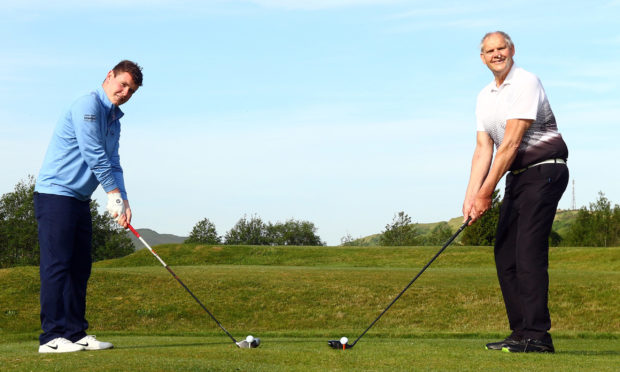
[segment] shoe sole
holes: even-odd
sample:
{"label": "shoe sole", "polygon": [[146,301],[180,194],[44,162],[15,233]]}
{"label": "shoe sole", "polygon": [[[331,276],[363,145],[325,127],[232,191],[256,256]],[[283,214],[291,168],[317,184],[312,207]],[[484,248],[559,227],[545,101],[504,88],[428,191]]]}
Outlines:
{"label": "shoe sole", "polygon": [[39,351],[38,352],[43,354],[50,353],[66,353],[83,351],[86,349],[82,348],[81,349],[73,350],[66,350],[48,349],[39,349]]}
{"label": "shoe sole", "polygon": [[502,351],[503,349],[508,347],[509,343],[505,343],[500,347],[495,347],[489,348],[488,345],[485,345],[485,350],[493,350]]}
{"label": "shoe sole", "polygon": [[503,346],[502,348],[490,348],[487,346],[485,346],[485,350],[498,351],[499,351],[503,350]]}
{"label": "shoe sole", "polygon": [[108,347],[101,348],[95,347],[89,347],[82,345],[78,344],[78,345],[83,346],[85,351],[91,351],[104,350],[113,349],[114,346],[112,345]]}
{"label": "shoe sole", "polygon": [[536,351],[532,350],[528,351],[511,351],[509,348],[505,347],[501,349],[503,352],[512,353],[539,353],[552,354],[556,352],[554,351],[549,350],[545,351]]}

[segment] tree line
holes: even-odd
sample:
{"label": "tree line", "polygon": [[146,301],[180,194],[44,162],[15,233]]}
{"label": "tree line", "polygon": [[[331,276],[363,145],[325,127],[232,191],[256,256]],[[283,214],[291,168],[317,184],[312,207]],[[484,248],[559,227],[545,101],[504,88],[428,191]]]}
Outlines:
{"label": "tree line", "polygon": [[[0,268],[27,265],[39,265],[39,251],[37,225],[34,213],[33,198],[35,179],[32,175],[17,183],[13,191],[5,194],[0,199]],[[218,235],[214,224],[206,217],[194,226],[185,243],[251,245],[295,245],[314,246],[325,245],[317,234],[317,228],[312,222],[292,219],[278,223],[265,222],[256,215],[248,217],[244,215],[231,229],[222,236]],[[600,191],[598,199],[577,211],[567,230],[561,235],[554,229],[550,235],[549,242],[551,246],[585,246],[604,247],[620,245],[620,206],[611,203]],[[394,215],[392,222],[387,224],[380,235],[378,244],[385,246],[441,245],[454,233],[446,222],[440,223],[427,233],[421,233],[419,228],[403,210]],[[92,255],[94,261],[125,256],[133,252],[134,248],[124,229],[105,213],[99,214],[97,201],[91,201],[90,206],[93,223],[93,240]],[[493,246],[501,202],[498,189],[493,193],[491,209],[477,222],[463,231],[460,237],[460,244],[476,246]],[[348,235],[341,240],[342,245],[358,245],[360,241]]]}
{"label": "tree line", "polygon": [[[5,193],[0,199],[0,268],[16,266],[39,265],[39,250],[38,229],[34,211],[34,187],[37,180],[31,175],[25,180],[19,181],[12,192]],[[311,222],[292,219],[278,223],[264,222],[259,216],[243,217],[223,236],[219,236],[213,223],[206,218],[200,221],[194,227],[185,243],[256,245],[326,245],[317,234],[317,227]],[[106,213],[98,213],[99,206],[96,201],[90,201],[90,210],[93,223],[92,256],[94,261],[126,256],[134,251],[134,247],[125,230],[121,227]]]}
{"label": "tree line", "polygon": [[[38,227],[35,216],[33,199],[35,182],[34,176],[28,176],[26,180],[19,181],[13,191],[5,194],[0,199],[0,268],[16,266],[33,265],[39,265]],[[92,256],[94,261],[124,256],[135,251],[132,242],[126,235],[124,229],[117,224],[109,215],[98,213],[98,205],[96,201],[91,201],[90,208],[93,223]]]}
{"label": "tree line", "polygon": [[578,210],[576,218],[565,237],[561,237],[558,245],[567,246],[594,246],[599,247],[620,246],[620,206],[616,204],[612,206],[612,203],[605,197],[604,193],[599,192],[599,197],[594,203],[590,203],[588,208],[583,207]]}
{"label": "tree line", "polygon": [[[576,211],[576,215],[563,235],[552,229],[549,239],[550,246],[586,246],[599,247],[620,246],[620,206],[612,204],[605,196],[603,192],[599,192],[598,199],[587,207],[583,207]],[[382,246],[411,246],[442,245],[454,232],[445,221],[440,223],[427,233],[422,234],[417,224],[411,222],[411,218],[402,210],[394,215],[392,222],[387,224],[379,237],[378,244]],[[498,189],[493,193],[491,209],[483,217],[463,231],[460,238],[460,244],[474,246],[493,246],[495,242],[495,235],[501,203]],[[356,245],[360,244],[360,239],[352,239],[349,234],[341,239],[342,245]]]}
{"label": "tree line", "polygon": [[185,243],[212,244],[249,245],[289,245],[320,246],[325,244],[316,233],[317,229],[312,222],[290,219],[283,223],[279,222],[275,223],[265,222],[259,217],[255,215],[248,218],[245,214],[223,237],[218,235],[215,225],[208,218],[204,218],[195,225]]}
{"label": "tree line", "polygon": [[[38,229],[34,209],[34,190],[36,179],[31,175],[25,180],[19,181],[12,192],[5,193],[0,199],[0,268],[31,265],[38,265],[40,256],[38,240]],[[325,245],[317,234],[317,228],[312,222],[292,219],[278,223],[264,222],[259,216],[243,217],[223,236],[219,236],[213,223],[206,218],[200,221],[194,227],[185,243],[252,245],[299,245],[312,246]],[[134,252],[134,247],[125,230],[121,227],[106,213],[101,214],[97,211],[99,207],[97,201],[91,201],[90,208],[93,223],[92,252],[93,261],[121,257]]]}

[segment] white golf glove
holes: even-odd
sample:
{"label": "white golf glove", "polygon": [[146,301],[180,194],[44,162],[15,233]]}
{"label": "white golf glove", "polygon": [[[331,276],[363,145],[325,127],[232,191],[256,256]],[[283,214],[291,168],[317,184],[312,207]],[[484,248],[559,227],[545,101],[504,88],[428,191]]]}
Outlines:
{"label": "white golf glove", "polygon": [[116,219],[125,213],[125,205],[123,201],[120,193],[109,193],[108,196],[107,211],[112,217]]}

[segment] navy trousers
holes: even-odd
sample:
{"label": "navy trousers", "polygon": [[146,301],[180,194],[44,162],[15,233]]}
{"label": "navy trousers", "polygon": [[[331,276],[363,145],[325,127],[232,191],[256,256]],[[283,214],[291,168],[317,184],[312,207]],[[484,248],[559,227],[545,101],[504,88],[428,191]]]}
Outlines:
{"label": "navy trousers", "polygon": [[63,337],[73,342],[85,337],[88,323],[85,317],[87,283],[90,276],[92,264],[91,252],[92,240],[92,218],[90,212],[89,201],[81,201],[71,197],[50,194],[34,193],[35,214],[38,225],[40,256],[40,303],[41,309],[40,316],[43,333],[39,337],[40,345],[58,337]]}
{"label": "navy trousers", "polygon": [[505,304],[510,328],[520,336],[551,342],[551,337],[548,332],[551,326],[548,304],[549,277],[548,272],[548,255],[549,249],[548,240],[559,201],[567,186],[569,173],[565,164],[544,164],[529,169],[517,175],[508,174],[506,180],[506,189],[500,212],[495,245],[495,257],[497,273]]}

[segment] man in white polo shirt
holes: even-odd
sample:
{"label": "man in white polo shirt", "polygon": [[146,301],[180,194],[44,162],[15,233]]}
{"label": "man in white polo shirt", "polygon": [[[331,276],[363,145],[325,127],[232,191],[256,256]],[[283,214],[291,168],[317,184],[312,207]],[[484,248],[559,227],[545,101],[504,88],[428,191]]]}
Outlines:
{"label": "man in white polo shirt", "polygon": [[[496,235],[495,250],[496,269],[506,308],[511,333],[505,340],[487,344],[486,349],[513,352],[554,352],[552,338],[548,332],[551,326],[548,304],[548,240],[558,203],[567,186],[569,174],[566,164],[568,149],[558,130],[555,118],[542,85],[538,77],[514,64],[515,47],[511,39],[505,32],[498,31],[484,35],[481,44],[481,59],[494,75],[494,80],[479,93],[476,106],[477,129],[477,142],[472,161],[470,177],[463,206],[464,219],[471,217],[473,223],[490,209],[492,194],[501,178],[508,172]],[[493,158],[494,145],[497,151]]]}

